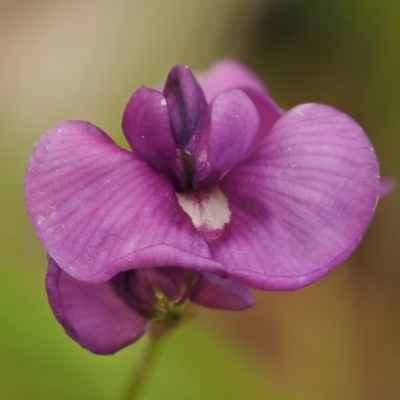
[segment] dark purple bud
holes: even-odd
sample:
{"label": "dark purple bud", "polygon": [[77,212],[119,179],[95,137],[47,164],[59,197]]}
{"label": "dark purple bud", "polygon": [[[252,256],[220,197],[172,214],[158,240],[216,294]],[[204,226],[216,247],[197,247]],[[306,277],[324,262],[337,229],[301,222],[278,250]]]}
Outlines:
{"label": "dark purple bud", "polygon": [[171,133],[176,147],[179,151],[180,156],[183,168],[183,173],[181,177],[181,187],[177,190],[184,191],[192,191],[196,188],[197,175],[203,171],[206,166],[207,159],[208,139],[211,121],[211,113],[203,91],[198,82],[189,68],[182,65],[177,65],[171,69],[166,81],[163,93],[167,104]]}
{"label": "dark purple bud", "polygon": [[203,114],[208,110],[208,105],[203,91],[189,68],[182,65],[177,65],[171,69],[166,81],[163,93],[166,99],[169,115],[172,134],[177,148],[182,150],[187,148],[190,141],[202,127]]}

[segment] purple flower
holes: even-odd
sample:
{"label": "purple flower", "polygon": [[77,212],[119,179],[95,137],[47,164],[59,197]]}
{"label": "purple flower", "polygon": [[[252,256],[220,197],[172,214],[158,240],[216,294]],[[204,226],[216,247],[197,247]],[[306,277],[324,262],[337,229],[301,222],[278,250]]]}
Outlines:
{"label": "purple flower", "polygon": [[46,285],[50,303],[55,315],[70,336],[84,347],[95,353],[110,354],[135,341],[144,333],[150,320],[173,320],[188,301],[209,307],[235,310],[250,307],[254,303],[247,287],[265,290],[294,290],[310,284],[327,273],[350,255],[360,241],[373,215],[378,196],[379,182],[378,163],[370,143],[363,131],[350,117],[328,106],[317,104],[303,104],[283,113],[270,98],[258,78],[234,61],[220,61],[200,78],[201,85],[186,66],[175,66],[169,74],[162,92],[142,87],[135,92],[127,104],[122,121],[123,130],[132,152],[120,148],[101,130],[88,122],[69,121],[52,128],[38,143],[31,158],[26,177],[26,202],[35,230],[50,255]]}

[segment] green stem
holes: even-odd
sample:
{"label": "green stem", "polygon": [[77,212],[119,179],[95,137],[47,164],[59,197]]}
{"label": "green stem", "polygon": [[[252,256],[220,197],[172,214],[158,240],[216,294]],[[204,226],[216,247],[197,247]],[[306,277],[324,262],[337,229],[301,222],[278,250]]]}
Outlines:
{"label": "green stem", "polygon": [[130,382],[122,399],[125,400],[131,400],[138,399],[140,394],[149,375],[149,372],[151,368],[156,351],[159,346],[160,340],[168,330],[168,326],[160,326],[160,323],[153,323],[148,332],[147,343],[138,365],[136,366],[133,378]]}

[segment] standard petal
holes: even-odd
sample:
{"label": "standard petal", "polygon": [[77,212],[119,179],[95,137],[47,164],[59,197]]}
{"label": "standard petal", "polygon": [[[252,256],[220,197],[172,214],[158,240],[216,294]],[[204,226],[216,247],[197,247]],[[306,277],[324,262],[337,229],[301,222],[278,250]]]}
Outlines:
{"label": "standard petal", "polygon": [[26,177],[25,188],[27,207],[35,229],[50,255],[61,268],[74,278],[92,283],[106,281],[119,272],[140,267],[154,267],[175,266],[224,274],[224,267],[213,261],[207,244],[180,206],[170,181],[131,153],[120,148],[100,129],[86,122],[72,121],[57,126],[50,130],[37,145],[30,161]]}
{"label": "standard petal", "polygon": [[292,290],[308,285],[325,274],[349,256],[360,241],[373,215],[378,196],[379,180],[378,163],[370,142],[360,127],[348,116],[330,107],[316,104],[307,104],[296,107],[285,114],[274,127],[259,150],[237,168],[228,173],[219,186],[228,199],[231,216],[230,222],[224,226],[224,233],[211,246],[215,259],[227,266],[231,275],[251,287],[267,290]]}
{"label": "standard petal", "polygon": [[236,89],[251,88],[263,93],[266,93],[266,88],[259,78],[249,70],[237,61],[230,59],[225,59],[212,65],[203,76],[199,75],[200,82],[205,94],[207,101],[210,102],[219,94],[227,90]]}
{"label": "standard petal", "polygon": [[191,301],[202,306],[212,308],[230,310],[243,310],[252,307],[255,303],[251,294],[247,288],[237,281],[232,279],[226,278],[224,279],[214,275],[209,274],[205,274],[199,283],[195,293],[191,297]]}
{"label": "standard petal", "polygon": [[125,136],[128,142],[136,155],[159,170],[171,176],[179,176],[177,169],[178,156],[174,141],[171,132],[168,111],[165,98],[160,92],[142,86],[133,94],[126,107],[123,116],[122,125]]}
{"label": "standard petal", "polygon": [[67,334],[83,347],[96,354],[112,354],[137,340],[145,333],[148,323],[147,319],[125,303],[119,296],[110,282],[91,284],[81,282],[71,277],[60,269],[56,263],[50,257],[46,283],[46,287],[50,305],[57,319],[64,328]]}

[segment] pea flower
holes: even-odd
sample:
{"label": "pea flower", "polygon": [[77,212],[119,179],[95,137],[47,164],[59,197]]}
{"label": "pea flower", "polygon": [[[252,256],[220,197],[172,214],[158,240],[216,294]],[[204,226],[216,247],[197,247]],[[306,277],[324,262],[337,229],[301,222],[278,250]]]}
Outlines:
{"label": "pea flower", "polygon": [[310,284],[326,274],[350,255],[359,243],[373,215],[378,198],[379,180],[378,163],[371,144],[359,125],[339,110],[320,104],[303,104],[284,112],[275,104],[258,78],[234,60],[224,60],[215,64],[197,80],[189,68],[178,64],[170,71],[162,92],[142,86],[130,98],[123,115],[122,128],[132,151],[120,148],[99,128],[85,121],[68,121],[55,126],[38,143],[32,155],[27,172],[25,186],[27,208],[34,227],[49,255],[46,285],[50,304],[56,317],[70,336],[86,349],[99,354],[110,354],[139,339],[153,320],[174,320],[188,301],[207,307],[235,310],[249,308],[254,302],[248,288],[279,291],[294,290]]}

